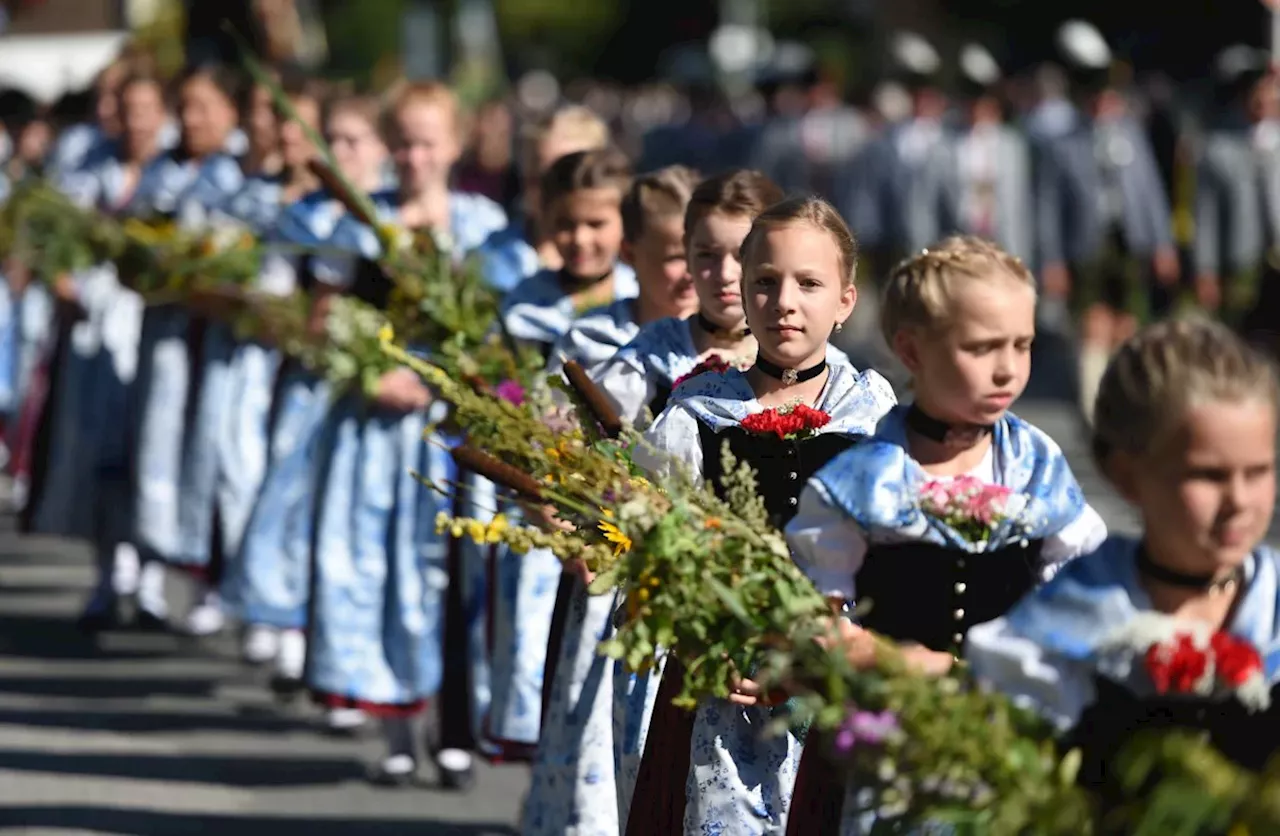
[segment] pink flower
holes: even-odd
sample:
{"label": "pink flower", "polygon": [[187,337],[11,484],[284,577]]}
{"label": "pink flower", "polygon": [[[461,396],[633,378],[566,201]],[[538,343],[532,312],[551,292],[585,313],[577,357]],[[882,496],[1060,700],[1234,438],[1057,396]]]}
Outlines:
{"label": "pink flower", "polygon": [[525,391],[523,387],[518,381],[507,379],[498,384],[495,388],[495,393],[497,397],[506,401],[516,406],[520,406],[524,403]]}

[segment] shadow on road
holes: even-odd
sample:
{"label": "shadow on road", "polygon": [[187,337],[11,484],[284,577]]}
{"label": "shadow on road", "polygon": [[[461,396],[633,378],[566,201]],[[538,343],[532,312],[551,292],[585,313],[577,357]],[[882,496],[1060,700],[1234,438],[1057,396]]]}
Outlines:
{"label": "shadow on road", "polygon": [[51,773],[73,776],[114,777],[168,782],[197,783],[244,788],[291,787],[337,784],[351,780],[364,780],[367,768],[360,760],[353,758],[327,758],[311,756],[302,758],[250,757],[226,755],[195,755],[185,754],[163,755],[135,753],[111,754],[84,752],[50,752],[10,749],[3,753],[3,765],[6,770]]}
{"label": "shadow on road", "polygon": [[0,708],[0,725],[18,725],[35,728],[65,729],[140,734],[166,734],[178,732],[217,732],[259,734],[282,734],[317,731],[317,724],[301,718],[294,718],[264,711],[257,714],[243,712],[238,716],[191,712],[166,711],[141,708],[137,711],[76,710],[72,711],[47,711],[31,708]]}
{"label": "shadow on road", "polygon": [[353,833],[362,836],[402,836],[408,832],[422,836],[518,836],[518,831],[505,824],[459,824],[428,820],[352,819],[186,814],[85,806],[81,807],[26,807],[0,810],[0,829],[9,827],[90,830],[96,833],[131,834],[232,834],[239,836],[283,836],[287,834],[305,834],[309,836],[346,836]]}

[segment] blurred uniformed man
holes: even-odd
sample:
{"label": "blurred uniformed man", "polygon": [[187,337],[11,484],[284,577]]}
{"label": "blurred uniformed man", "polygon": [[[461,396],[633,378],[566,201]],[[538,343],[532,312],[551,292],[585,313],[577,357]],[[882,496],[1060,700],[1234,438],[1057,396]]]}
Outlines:
{"label": "blurred uniformed man", "polygon": [[1262,50],[1238,44],[1221,52],[1215,66],[1216,99],[1222,106],[1205,138],[1197,169],[1195,257],[1197,298],[1207,310],[1221,310],[1227,319],[1237,324],[1254,303],[1267,256],[1280,242],[1280,123],[1277,119],[1276,83],[1270,74],[1270,56]]}
{"label": "blurred uniformed man", "polygon": [[1045,142],[1036,171],[1036,222],[1045,297],[1068,299],[1080,319],[1079,385],[1083,412],[1091,418],[1093,401],[1111,352],[1150,314],[1153,303],[1163,307],[1177,285],[1180,264],[1173,243],[1169,203],[1145,132],[1130,114],[1124,96],[1108,83],[1112,54],[1100,32],[1087,22],[1071,21],[1059,29],[1058,45],[1082,102],[1082,117],[1070,130]]}
{"label": "blurred uniformed man", "polygon": [[1033,253],[1033,226],[1031,212],[1031,171],[1027,143],[1017,130],[1006,124],[1002,103],[997,91],[1002,78],[1001,69],[989,51],[977,44],[968,44],[961,49],[959,65],[966,118],[954,141],[960,226],[966,232],[994,241],[1011,253],[1029,262]]}

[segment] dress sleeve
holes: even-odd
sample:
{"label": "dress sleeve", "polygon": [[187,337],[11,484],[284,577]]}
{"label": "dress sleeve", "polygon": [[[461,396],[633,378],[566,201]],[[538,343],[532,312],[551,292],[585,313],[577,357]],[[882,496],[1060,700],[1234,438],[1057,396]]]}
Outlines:
{"label": "dress sleeve", "polygon": [[1005,694],[1016,704],[1037,712],[1064,731],[1074,726],[1083,712],[1096,698],[1091,669],[1085,663],[1068,660],[1047,652],[1038,644],[1014,632],[1004,617],[972,628],[967,634],[965,657],[978,681],[985,686]]}
{"label": "dress sleeve", "polygon": [[840,597],[846,601],[855,600],[855,577],[866,555],[868,544],[862,528],[832,502],[824,486],[811,480],[802,491],[796,515],[788,525],[785,532],[794,561],[825,597]]}
{"label": "dress sleeve", "polygon": [[669,405],[645,434],[646,445],[640,445],[632,456],[638,465],[657,479],[666,478],[671,472],[673,462],[686,468],[696,481],[701,481],[703,453],[697,418],[679,404]]}
{"label": "dress sleeve", "polygon": [[645,408],[653,398],[654,392],[646,375],[632,363],[623,358],[616,357],[603,363],[593,371],[592,376],[620,417],[635,426],[641,421]]}
{"label": "dress sleeve", "polygon": [[1097,550],[1105,540],[1108,532],[1105,523],[1095,509],[1086,504],[1081,513],[1070,523],[1058,532],[1045,538],[1042,545],[1041,556],[1043,563],[1043,580],[1048,581],[1068,561],[1080,556]]}

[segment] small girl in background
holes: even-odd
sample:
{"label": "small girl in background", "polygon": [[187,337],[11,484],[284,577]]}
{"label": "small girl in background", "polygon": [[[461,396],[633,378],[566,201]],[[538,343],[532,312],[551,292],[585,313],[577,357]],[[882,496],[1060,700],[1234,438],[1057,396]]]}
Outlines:
{"label": "small girl in background", "polygon": [[[846,361],[832,362],[827,341],[855,309],[856,243],[837,211],[819,198],[797,198],[772,206],[755,219],[741,247],[742,278],[738,297],[759,350],[749,370],[708,371],[677,385],[669,404],[647,433],[654,447],[721,492],[724,444],[738,460],[754,468],[763,505],[776,525],[783,526],[795,514],[801,488],[814,472],[873,429],[895,402],[891,386],[874,371],[858,372]],[[782,832],[800,752],[799,741],[791,734],[769,739],[762,736],[770,711],[756,704],[755,685],[745,680],[737,684],[732,701],[705,700],[693,717],[670,703],[682,689],[679,661],[667,659],[627,823],[628,834],[685,833],[752,834]],[[769,413],[805,408],[806,432],[783,437],[767,428]],[[732,298],[729,287],[722,288],[720,299]],[[669,462],[652,462],[660,474]]]}
{"label": "small girl in background", "polygon": [[[795,561],[837,609],[854,603],[868,611],[858,617],[863,626],[910,646],[907,654],[925,669],[945,670],[962,650],[969,627],[1002,615],[1062,562],[1097,547],[1107,533],[1103,522],[1086,501],[1060,449],[1047,435],[1007,411],[1024,389],[1029,375],[1036,295],[1033,277],[1021,262],[987,241],[955,236],[897,266],[884,292],[881,314],[884,337],[912,376],[913,402],[890,411],[872,437],[835,458],[809,481],[800,498],[799,512],[785,529]],[[806,747],[790,815],[789,834],[839,833],[842,807],[847,828],[859,824],[859,812],[846,795],[838,770],[825,765],[820,741]],[[969,526],[957,525],[947,497],[993,486],[1016,511],[997,515],[978,537]]]}
{"label": "small girl in background", "polygon": [[542,221],[564,265],[558,269],[545,269],[524,280],[503,300],[501,316],[505,332],[524,345],[537,348],[550,360],[552,346],[568,332],[574,321],[585,312],[619,300],[635,298],[639,291],[633,269],[618,261],[623,237],[621,204],[631,185],[632,174],[629,162],[619,151],[611,149],[572,153],[560,158],[547,170],[540,184]]}
{"label": "small girl in background", "polygon": [[[1149,325],[1121,346],[1103,376],[1096,404],[1092,451],[1105,476],[1142,517],[1141,539],[1116,537],[1068,565],[1038,593],[1025,598],[1004,617],[972,628],[966,656],[978,678],[1009,694],[1028,700],[1066,731],[1063,751],[1078,747],[1083,756],[1078,781],[1105,799],[1121,786],[1110,761],[1137,732],[1183,729],[1205,733],[1222,754],[1246,769],[1260,771],[1277,748],[1277,685],[1280,675],[1280,556],[1262,543],[1272,518],[1276,494],[1277,383],[1271,364],[1220,323],[1186,319]],[[1161,684],[1153,660],[1177,645],[1177,636],[1188,636],[1210,657],[1219,646],[1233,649],[1242,660],[1258,653],[1232,686],[1221,685],[1208,696]],[[1249,701],[1240,682],[1253,685],[1253,696],[1270,695],[1270,708]]]}
{"label": "small girl in background", "polygon": [[[590,833],[618,833],[619,807],[613,788],[616,769],[613,730],[613,662],[597,653],[598,642],[607,635],[611,617],[618,603],[612,595],[587,596],[584,578],[567,571],[561,579],[551,623],[555,628],[546,645],[548,654],[557,654],[552,682],[543,683],[550,691],[522,832],[529,834],[563,834],[573,826]],[[563,359],[577,361],[590,370],[609,358],[639,330],[639,326],[667,316],[689,313],[690,300],[697,305],[687,278],[683,241],[683,216],[697,177],[692,170],[675,165],[637,179],[622,202],[623,256],[633,265],[639,285],[639,297],[619,301],[579,319],[553,351],[551,369]],[[533,622],[516,623],[517,632],[532,632]]]}
{"label": "small girl in background", "polygon": [[[655,417],[661,414],[677,381],[692,374],[702,361],[712,368],[727,364],[746,365],[755,356],[756,342],[746,324],[741,298],[741,265],[738,254],[752,222],[765,208],[783,199],[782,191],[764,175],[751,170],[738,170],[704,180],[694,189],[683,216],[682,233],[688,277],[672,288],[671,302],[687,309],[643,326],[635,338],[597,371],[597,381],[624,419],[638,425],[647,410]],[[673,236],[674,222],[664,221],[645,228],[644,234],[654,238]],[[687,292],[675,293],[687,281],[694,297],[686,302]]]}

